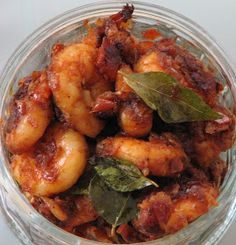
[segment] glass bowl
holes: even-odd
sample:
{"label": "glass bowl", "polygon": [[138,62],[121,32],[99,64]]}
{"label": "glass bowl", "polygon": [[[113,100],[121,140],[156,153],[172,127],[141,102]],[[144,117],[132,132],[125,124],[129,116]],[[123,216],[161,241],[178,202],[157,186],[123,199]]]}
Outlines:
{"label": "glass bowl", "polygon": [[[1,129],[0,162],[0,204],[1,210],[11,228],[23,244],[45,245],[62,244],[79,245],[100,244],[102,243],[87,240],[66,232],[51,223],[38,213],[30,204],[22,193],[11,175],[9,167],[9,156],[4,144],[4,123],[8,115],[8,107],[11,97],[17,88],[19,79],[29,74],[33,71],[42,69],[50,62],[50,50],[53,44],[57,42],[67,43],[77,41],[86,33],[83,23],[84,20],[88,20],[93,24],[97,18],[108,16],[120,10],[125,3],[122,1],[110,1],[108,2],[98,2],[74,9],[63,14],[53,19],[37,30],[24,41],[18,48],[9,60],[1,76],[0,91],[0,114],[2,125]],[[142,32],[149,28],[157,28],[165,36],[175,37],[179,45],[183,46],[203,61],[208,66],[215,70],[217,79],[226,86],[221,97],[221,103],[233,110],[236,99],[236,90],[235,86],[236,76],[234,69],[221,49],[205,30],[204,30],[195,23],[183,16],[160,6],[148,3],[144,3],[136,1],[132,1],[135,7],[134,18],[135,36],[140,37]],[[228,163],[228,171],[221,189],[221,193],[219,197],[219,206],[211,209],[209,212],[192,223],[184,229],[173,235],[170,235],[158,240],[158,245],[204,244],[208,245],[213,244],[215,245],[224,234],[232,222],[235,215],[236,207],[236,182],[235,147],[222,154],[222,158]],[[157,241],[151,241],[141,244],[157,244]]]}

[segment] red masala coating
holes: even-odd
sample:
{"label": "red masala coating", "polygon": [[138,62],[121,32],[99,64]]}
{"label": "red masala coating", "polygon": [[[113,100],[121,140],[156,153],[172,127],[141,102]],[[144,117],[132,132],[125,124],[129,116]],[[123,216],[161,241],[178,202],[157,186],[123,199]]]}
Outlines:
{"label": "red masala coating", "polygon": [[134,137],[141,137],[147,135],[148,135],[151,130],[152,126],[152,116],[153,112],[152,111],[143,101],[138,98],[133,98],[129,100],[127,98],[126,102],[123,102],[120,108],[119,115],[119,124],[122,129],[126,135]]}
{"label": "red masala coating", "polygon": [[75,210],[71,210],[71,212],[68,212],[68,219],[63,223],[64,229],[71,231],[72,231],[74,227],[90,222],[97,219],[98,215],[92,204],[91,200],[86,196],[77,196],[74,200],[74,204],[76,208]]}
{"label": "red masala coating", "polygon": [[92,109],[92,112],[96,114],[98,117],[103,118],[107,118],[113,116],[118,111],[120,104],[120,99],[116,93],[112,92],[108,91],[110,92],[106,92],[97,97],[97,98]]}
{"label": "red masala coating", "polygon": [[100,72],[108,79],[113,81],[115,79],[117,71],[119,68],[122,62],[118,48],[110,43],[109,39],[105,38],[104,38],[101,46],[99,49],[99,51],[97,61],[97,66]]}
{"label": "red masala coating", "polygon": [[[13,99],[11,103],[10,114],[10,116],[7,123],[7,132],[9,132],[16,127],[18,120],[20,117],[20,115],[24,114],[26,109],[25,103],[23,102],[25,97],[29,96],[29,91],[28,93],[30,83],[36,83],[41,74],[40,72],[33,72],[32,75],[24,78],[19,81],[19,88],[15,94]],[[32,99],[34,99],[32,95]]]}
{"label": "red masala coating", "polygon": [[[83,224],[96,220],[98,216],[95,210],[92,205],[91,201],[88,197],[84,196],[74,196],[69,194],[64,197],[55,197],[50,199],[48,198],[35,198],[32,203],[35,208],[44,216],[52,222],[58,225],[62,228],[70,232],[72,232],[74,228]],[[63,221],[62,219],[63,216]]]}
{"label": "red masala coating", "polygon": [[25,151],[34,145],[44,133],[52,117],[51,94],[47,81],[47,75],[45,71],[40,72],[33,72],[32,75],[23,79],[19,83],[20,87],[14,96],[10,108],[10,115],[7,122],[6,131],[6,143],[8,150],[14,153],[20,153]]}
{"label": "red masala coating", "polygon": [[58,149],[57,148],[56,143],[53,137],[52,136],[52,132],[48,131],[47,133],[47,137],[45,137],[39,141],[37,145],[36,144],[35,149],[33,153],[37,164],[37,166],[43,173],[42,177],[50,181],[52,181],[56,179],[57,177],[57,169],[55,169],[51,163],[54,159],[53,159],[55,156]]}
{"label": "red masala coating", "polygon": [[198,122],[190,124],[192,138],[191,142],[192,146],[192,153],[193,151],[192,157],[198,164],[205,168],[210,167],[211,163],[215,161],[219,156],[222,151],[226,151],[228,149],[233,145],[235,138],[235,117],[225,108],[221,107],[217,107],[216,110],[222,114],[222,119],[217,120],[213,122]]}
{"label": "red masala coating", "polygon": [[169,133],[165,133],[160,136],[151,137],[149,141],[146,141],[129,137],[119,136],[106,138],[97,144],[97,149],[96,153],[100,156],[111,156],[116,158],[125,160],[129,161],[137,166],[141,170],[155,176],[177,176],[185,169],[188,159],[183,150],[182,146],[178,140],[173,134]]}
{"label": "red masala coating", "polygon": [[104,29],[104,33],[100,32],[100,36],[103,37],[101,45],[98,51],[98,56],[96,64],[101,74],[106,78],[112,81],[116,79],[117,72],[123,61],[124,63],[130,64],[134,64],[138,58],[138,54],[137,47],[135,39],[131,36],[129,32],[121,27],[120,28],[120,24],[125,22],[132,17],[133,7],[128,5],[126,5],[121,12],[108,18],[104,23],[103,27]]}
{"label": "red masala coating", "polygon": [[185,86],[191,88],[200,94],[205,100],[208,104],[212,106],[216,104],[217,99],[217,95],[222,87],[216,82],[213,72],[207,70],[200,61],[196,59],[193,55],[176,44],[173,39],[164,39],[156,43],[157,48],[160,52],[160,61],[161,65],[167,73],[174,76],[177,79]]}
{"label": "red masala coating", "polygon": [[138,206],[139,208],[139,214],[137,218],[132,221],[132,223],[136,230],[147,236],[147,240],[151,240],[156,239],[165,235],[173,233],[179,230],[184,227],[189,223],[208,211],[209,207],[213,205],[215,206],[217,205],[216,198],[218,194],[217,190],[213,188],[210,184],[206,183],[196,182],[190,182],[186,185],[182,186],[178,193],[172,199],[166,192],[159,192],[153,193],[145,198]]}

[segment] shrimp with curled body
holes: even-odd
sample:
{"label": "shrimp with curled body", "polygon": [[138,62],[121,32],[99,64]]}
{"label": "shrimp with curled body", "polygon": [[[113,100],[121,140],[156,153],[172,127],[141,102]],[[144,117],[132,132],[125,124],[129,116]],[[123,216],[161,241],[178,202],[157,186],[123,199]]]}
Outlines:
{"label": "shrimp with curled body", "polygon": [[214,109],[223,116],[222,118],[214,121],[205,122],[201,122],[191,123],[191,133],[190,140],[193,154],[192,155],[193,160],[195,161],[204,168],[215,167],[210,165],[215,163],[221,152],[226,150],[233,146],[235,139],[236,134],[235,127],[235,121],[236,123],[235,116],[227,109],[219,106]]}
{"label": "shrimp with curled body", "polygon": [[10,115],[6,131],[6,144],[9,151],[13,153],[20,153],[25,151],[32,147],[43,135],[47,127],[50,122],[52,115],[52,110],[50,98],[51,96],[51,92],[48,83],[46,72],[34,72],[31,76],[21,80],[19,89],[15,95],[10,110]]}
{"label": "shrimp with curled body", "polygon": [[95,117],[90,111],[92,106],[93,100],[90,89],[85,88],[97,83],[100,77],[96,74],[95,61],[97,54],[97,49],[89,45],[81,43],[73,44],[64,47],[57,52],[53,54],[49,72],[49,85],[52,91],[55,102],[70,125],[75,129],[89,137],[95,137],[101,131],[104,126],[104,122]]}
{"label": "shrimp with curled body", "polygon": [[135,65],[134,70],[139,73],[142,72],[149,72],[154,71],[167,73],[175,78],[184,86],[190,88],[201,96],[205,101],[205,102],[211,106],[217,105],[218,95],[222,88],[220,84],[216,82],[215,75],[211,70],[203,66],[203,64],[193,55],[186,50],[176,44],[175,40],[166,38],[156,43],[154,47],[149,50],[148,52],[141,56]]}
{"label": "shrimp with curled body", "polygon": [[86,165],[88,150],[87,144],[84,137],[80,133],[70,129],[64,129],[61,125],[57,124],[50,127],[46,132],[44,137],[37,143],[33,149],[24,153],[12,156],[11,163],[12,172],[14,177],[21,187],[23,191],[29,192],[31,194],[37,196],[48,196],[62,192],[71,187],[79,178],[82,174]]}
{"label": "shrimp with curled body", "polygon": [[97,146],[97,154],[101,156],[112,156],[121,159],[127,160],[134,164],[141,170],[145,172],[148,171],[151,175],[162,176],[173,176],[177,175],[182,172],[185,168],[188,159],[180,143],[176,137],[170,133],[165,133],[160,136],[155,136],[151,138],[149,142],[128,137],[117,136],[112,138],[107,138],[100,142]]}
{"label": "shrimp with curled body", "polygon": [[[119,110],[118,117],[119,124],[125,134],[134,137],[141,137],[149,134],[151,130],[153,121],[153,112],[141,99],[136,96],[134,92],[125,82],[122,74],[118,73],[116,81],[116,90],[124,101],[121,105]],[[128,73],[133,73],[129,66],[123,65],[120,70],[121,72]]]}
{"label": "shrimp with curled body", "polygon": [[188,224],[207,212],[211,206],[217,206],[217,199],[219,191],[210,184],[208,182],[204,183],[200,182],[189,182],[184,185],[179,187],[175,195],[171,195],[167,192],[163,191],[152,193],[146,197],[143,201],[138,204],[139,212],[138,217],[132,221],[132,223],[137,231],[141,233],[147,237],[146,240],[151,240],[159,238],[165,235],[174,233],[188,225]]}

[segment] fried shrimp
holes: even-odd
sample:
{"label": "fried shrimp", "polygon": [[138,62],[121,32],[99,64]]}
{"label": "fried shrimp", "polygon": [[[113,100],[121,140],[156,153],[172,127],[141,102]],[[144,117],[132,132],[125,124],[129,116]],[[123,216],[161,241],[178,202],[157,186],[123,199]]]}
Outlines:
{"label": "fried shrimp", "polygon": [[109,80],[111,81],[115,81],[118,69],[119,69],[123,62],[127,64],[132,65],[137,61],[138,55],[138,51],[136,45],[137,42],[127,29],[124,28],[123,24],[127,22],[132,16],[133,10],[133,6],[126,5],[120,12],[116,14],[111,16],[105,20],[103,24],[99,29],[104,30],[100,34],[100,40],[101,44],[98,51],[98,56],[96,64],[101,74]]}
{"label": "fried shrimp", "polygon": [[153,193],[145,198],[138,206],[139,210],[139,214],[137,218],[132,221],[133,224],[136,230],[149,238],[148,240],[156,239],[165,235],[174,233],[188,225],[191,222],[208,211],[210,207],[218,205],[216,199],[218,195],[218,190],[214,188],[208,183],[193,182],[189,182],[184,188],[180,188],[176,195],[172,197],[166,192],[159,192]]}
{"label": "fried shrimp", "polygon": [[172,176],[177,175],[183,171],[188,160],[186,155],[181,145],[174,135],[170,133],[165,133],[160,136],[155,136],[151,138],[149,142],[128,137],[119,136],[111,138],[107,138],[99,143],[97,147],[97,154],[101,156],[112,156],[121,159],[127,160],[134,164],[141,170],[145,172],[150,172],[150,174],[157,176]]}
{"label": "fried shrimp", "polygon": [[97,54],[96,48],[82,43],[77,44],[72,44],[65,47],[53,55],[49,71],[49,83],[56,104],[62,112],[69,123],[75,129],[89,137],[95,137],[101,131],[104,126],[103,122],[90,113],[93,100],[90,91],[84,88],[85,87],[95,83],[94,78],[96,75],[95,61]]}
{"label": "fried shrimp", "polygon": [[214,109],[219,112],[222,116],[222,118],[215,121],[204,122],[192,123],[191,126],[192,139],[191,140],[193,154],[192,155],[194,160],[200,165],[205,168],[208,168],[219,156],[222,151],[225,151],[231,147],[234,143],[236,134],[235,127],[235,117],[227,108],[218,107]]}
{"label": "fried shrimp", "polygon": [[71,232],[75,227],[95,220],[99,217],[95,210],[89,197],[85,196],[76,196],[70,195],[63,198],[57,197],[53,198],[43,197],[40,199],[44,202],[45,206],[41,211],[43,212],[48,211],[50,215],[52,220],[56,220],[60,221],[60,226],[64,228],[66,230]]}
{"label": "fried shrimp", "polygon": [[[153,118],[153,113],[151,109],[139,98],[135,95],[133,91],[125,82],[122,74],[118,73],[116,81],[116,90],[119,95],[124,102],[121,104],[118,115],[119,124],[125,134],[129,136],[136,137],[141,137],[149,134],[151,130],[152,126]],[[129,66],[123,65],[120,70],[120,71],[128,74],[133,72]]]}
{"label": "fried shrimp", "polygon": [[25,151],[32,147],[42,136],[48,125],[51,119],[52,113],[50,97],[51,96],[51,92],[48,84],[46,72],[34,72],[31,76],[21,80],[19,89],[15,95],[10,110],[10,117],[8,121],[6,136],[6,144],[9,150],[13,153],[20,153]]}
{"label": "fried shrimp", "polygon": [[129,136],[136,137],[141,137],[149,134],[151,130],[152,126],[152,119],[153,115],[152,111],[143,101],[138,98],[134,98],[129,100],[125,103],[121,105],[121,107],[119,111],[119,124],[125,134]]}
{"label": "fried shrimp", "polygon": [[14,177],[21,187],[23,191],[25,191],[37,196],[48,196],[62,192],[68,189],[76,182],[83,172],[86,165],[87,155],[87,144],[83,136],[79,133],[71,129],[65,129],[61,126],[57,124],[49,128],[44,136],[31,151],[26,152],[19,155],[13,155],[11,167]]}
{"label": "fried shrimp", "polygon": [[135,72],[152,72],[150,71],[164,72],[172,76],[178,80],[183,86],[190,88],[200,95],[210,106],[214,106],[217,104],[218,94],[221,90],[222,86],[216,82],[215,76],[213,72],[205,67],[203,65],[196,57],[181,47],[177,45],[173,39],[167,39],[167,38],[160,41],[155,44],[155,48],[151,48],[151,50],[140,57],[135,66]]}

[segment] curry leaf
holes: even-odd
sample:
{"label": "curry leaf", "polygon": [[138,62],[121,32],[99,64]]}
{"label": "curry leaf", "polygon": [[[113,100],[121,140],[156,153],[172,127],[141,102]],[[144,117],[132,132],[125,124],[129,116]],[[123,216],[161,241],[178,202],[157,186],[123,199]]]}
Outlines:
{"label": "curry leaf", "polygon": [[162,72],[148,72],[146,73],[139,73],[127,74],[121,73],[124,77],[125,82],[140,96],[147,105],[154,110],[157,110],[159,115],[165,122],[170,123],[175,123],[195,121],[199,121],[214,120],[222,118],[218,113],[212,110],[211,107],[207,105],[199,95],[192,90],[180,84],[175,78]]}
{"label": "curry leaf", "polygon": [[152,185],[159,186],[155,182],[145,177],[135,165],[127,161],[109,157],[96,157],[89,160],[92,165],[96,165],[94,167],[97,173],[105,182],[108,186],[117,191],[124,192],[128,192],[140,189]]}
{"label": "curry leaf", "polygon": [[121,224],[129,222],[132,219],[136,217],[137,211],[137,202],[131,195],[131,193],[124,193],[118,192],[113,190],[107,186],[103,179],[97,175],[90,181],[89,193],[94,207],[99,215],[103,218],[110,224],[115,227]]}

